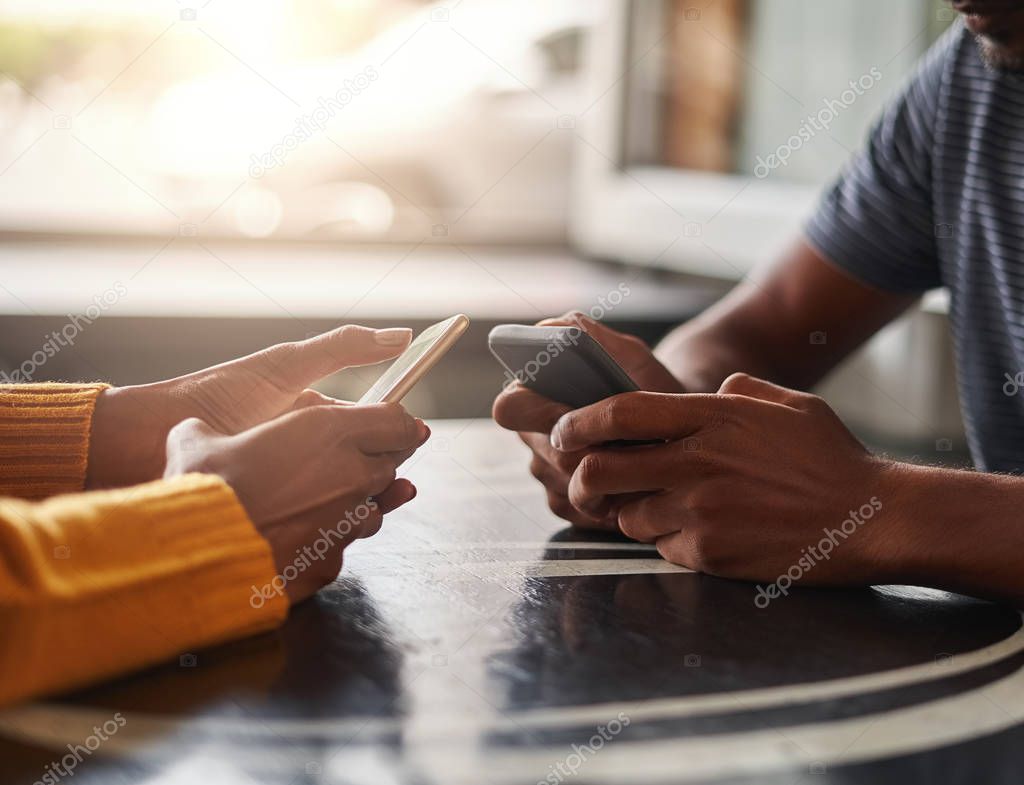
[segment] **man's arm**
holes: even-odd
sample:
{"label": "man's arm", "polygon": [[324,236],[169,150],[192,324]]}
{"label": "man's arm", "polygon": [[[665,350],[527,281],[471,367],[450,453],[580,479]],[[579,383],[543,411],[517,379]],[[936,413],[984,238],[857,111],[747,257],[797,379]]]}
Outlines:
{"label": "man's arm", "polygon": [[934,587],[1006,602],[1024,610],[1024,572],[1021,568],[1021,556],[1024,552],[1024,532],[1020,512],[1024,499],[1024,478],[1004,475],[897,463],[895,475],[889,484],[896,507],[907,521],[908,541],[904,550],[895,554],[899,561],[898,578],[904,583]]}
{"label": "man's arm", "polygon": [[[884,291],[859,282],[824,259],[811,245],[801,238],[778,262],[735,287],[726,297],[699,316],[670,333],[657,348],[655,354],[689,392],[714,392],[731,373],[740,371],[792,388],[807,389],[881,328],[915,302],[915,296]],[[812,334],[824,336],[824,344],[812,339]]]}

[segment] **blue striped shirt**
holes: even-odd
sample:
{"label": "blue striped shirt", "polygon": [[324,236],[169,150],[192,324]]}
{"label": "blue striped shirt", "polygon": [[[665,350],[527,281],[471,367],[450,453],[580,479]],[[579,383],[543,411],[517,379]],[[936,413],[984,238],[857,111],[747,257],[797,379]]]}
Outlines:
{"label": "blue striped shirt", "polygon": [[915,294],[944,285],[950,292],[950,318],[957,358],[957,376],[965,426],[975,465],[983,471],[1024,472],[1024,256],[1021,249],[1024,221],[1024,74],[989,69],[982,60],[973,36],[958,23],[932,47],[909,82],[881,114],[864,149],[853,157],[806,226],[807,239],[828,259],[858,279],[881,289]]}

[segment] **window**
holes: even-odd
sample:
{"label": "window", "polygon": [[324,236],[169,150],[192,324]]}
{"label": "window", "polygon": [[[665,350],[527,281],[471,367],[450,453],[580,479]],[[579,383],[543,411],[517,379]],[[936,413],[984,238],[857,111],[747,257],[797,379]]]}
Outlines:
{"label": "window", "polygon": [[661,0],[620,1],[594,35],[591,51],[591,94],[601,94],[580,134],[581,167],[573,232],[583,247],[595,254],[625,258],[638,263],[666,264],[733,279],[790,241],[821,188],[863,142],[870,122],[954,15],[948,6],[922,0],[894,4],[880,0]]}
{"label": "window", "polygon": [[0,6],[0,229],[54,233],[149,234],[357,241],[439,238],[457,224],[460,241],[564,241],[571,138],[554,132],[559,107],[576,93],[579,42],[595,11],[592,0],[483,0],[419,2],[412,0],[297,0],[267,3],[244,0],[184,0],[141,3],[130,0],[12,0]]}

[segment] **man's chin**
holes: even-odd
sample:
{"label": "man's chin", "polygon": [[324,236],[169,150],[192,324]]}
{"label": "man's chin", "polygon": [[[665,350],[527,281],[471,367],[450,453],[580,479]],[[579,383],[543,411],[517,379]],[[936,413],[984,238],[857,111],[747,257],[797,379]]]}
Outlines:
{"label": "man's chin", "polygon": [[954,0],[953,4],[962,14],[965,27],[975,37],[981,56],[988,67],[999,70],[1014,71],[1024,70],[1024,7],[1019,3],[1006,0]]}
{"label": "man's chin", "polygon": [[984,35],[975,35],[981,57],[986,66],[994,70],[1016,72],[1024,72],[1024,51],[1020,51],[1017,47],[1011,47],[996,42]]}

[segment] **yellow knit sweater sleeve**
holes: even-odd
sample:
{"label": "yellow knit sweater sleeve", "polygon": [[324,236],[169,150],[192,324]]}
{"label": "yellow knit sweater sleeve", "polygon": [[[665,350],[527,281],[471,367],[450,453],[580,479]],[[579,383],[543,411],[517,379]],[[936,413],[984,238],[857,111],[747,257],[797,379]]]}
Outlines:
{"label": "yellow knit sweater sleeve", "polygon": [[[0,497],[0,705],[51,691],[77,687],[215,643],[273,628],[287,616],[287,600],[276,593],[252,605],[253,587],[261,588],[274,577],[275,567],[268,543],[258,534],[231,489],[216,476],[190,475],[120,490],[59,495],[40,502]],[[60,398],[51,409],[35,400],[31,416],[18,415],[29,426],[19,462],[8,430],[0,440],[4,448],[0,477],[7,492],[32,497],[58,487],[81,487],[85,467],[72,463],[53,446],[61,443],[73,455],[86,456],[88,447],[70,437],[74,427],[88,434],[88,416],[83,427],[72,401],[84,388],[56,392]],[[45,436],[49,419],[60,420],[58,440]],[[101,387],[90,390],[93,400]],[[44,457],[53,451],[53,464]]]}
{"label": "yellow knit sweater sleeve", "polygon": [[0,496],[16,496],[24,498],[41,498],[59,493],[77,492],[83,489],[88,455],[91,420],[96,398],[109,385],[99,384],[0,384]]}

